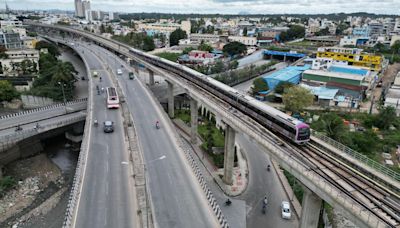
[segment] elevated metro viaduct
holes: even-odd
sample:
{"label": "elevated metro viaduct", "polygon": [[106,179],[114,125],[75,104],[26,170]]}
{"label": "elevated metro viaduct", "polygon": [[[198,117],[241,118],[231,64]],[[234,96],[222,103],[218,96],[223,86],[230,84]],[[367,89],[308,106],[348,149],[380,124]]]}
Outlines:
{"label": "elevated metro viaduct", "polygon": [[[257,123],[237,112],[233,113],[222,101],[214,98],[205,92],[199,89],[166,71],[156,67],[129,53],[129,49],[121,44],[98,37],[95,35],[63,27],[58,27],[34,24],[42,27],[48,34],[58,35],[59,30],[69,33],[76,38],[83,37],[90,40],[123,57],[127,60],[131,60],[131,65],[137,67],[138,63],[145,65],[149,72],[150,81],[150,85],[154,84],[154,72],[165,77],[168,82],[168,113],[170,117],[174,117],[174,111],[173,86],[180,86],[185,88],[187,94],[191,96],[193,100],[191,103],[191,119],[197,121],[198,102],[207,107],[226,123],[225,168],[224,182],[228,184],[231,183],[233,160],[233,154],[235,131],[239,130],[245,132],[254,139],[261,145],[266,148],[273,158],[280,163],[281,166],[288,170],[310,190],[305,192],[303,203],[303,210],[301,220],[301,227],[316,227],[318,224],[318,219],[321,202],[321,198],[337,208],[342,210],[349,218],[353,218],[356,225],[362,227],[386,227],[385,222],[375,217],[375,215],[365,211],[364,209],[350,199],[342,195],[341,191],[333,188],[319,176],[286,154],[283,150],[263,137],[265,130]],[[192,135],[195,135],[197,125],[194,121],[192,124]],[[191,140],[196,140],[193,136]]]}

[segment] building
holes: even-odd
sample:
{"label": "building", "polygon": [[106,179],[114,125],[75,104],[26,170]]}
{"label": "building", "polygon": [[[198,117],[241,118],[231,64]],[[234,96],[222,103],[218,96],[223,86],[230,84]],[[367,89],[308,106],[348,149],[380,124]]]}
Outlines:
{"label": "building", "polygon": [[267,94],[271,91],[272,91],[281,83],[285,82],[293,84],[297,84],[300,82],[302,71],[288,67],[278,71],[271,73],[273,74],[268,74],[264,76],[262,76],[263,80],[268,84],[268,91],[259,94]]}
{"label": "building", "polygon": [[88,14],[87,11],[90,11],[90,1],[88,0],[75,0],[75,16],[77,17],[81,17],[81,18],[85,17],[87,19]]}
{"label": "building", "polygon": [[346,97],[350,97],[361,100],[365,95],[365,91],[371,88],[373,84],[377,77],[377,73],[362,68],[338,65],[330,65],[328,68],[324,67],[320,69],[317,69],[313,66],[311,70],[307,70],[303,72],[302,79],[302,83],[312,86],[316,86],[323,87],[331,89],[339,89],[340,94]]}
{"label": "building", "polygon": [[255,37],[239,36],[229,36],[228,39],[229,42],[234,42],[234,41],[243,43],[244,44],[247,46],[256,46],[257,44],[257,38]]}
{"label": "building", "polygon": [[5,52],[8,56],[8,57],[4,59],[0,59],[0,63],[3,75],[12,76],[17,76],[21,74],[20,70],[22,70],[18,68],[19,63],[23,62],[24,60],[28,60],[32,63],[36,70],[39,70],[39,50],[33,49],[21,49],[17,50],[9,50]]}
{"label": "building", "polygon": [[191,32],[191,22],[189,21],[182,21],[181,24],[173,23],[166,23],[168,22],[162,23],[142,23],[138,24],[138,30],[149,31],[153,32],[154,33],[160,33],[167,34],[167,35],[179,28],[186,32],[186,33],[188,36]]}
{"label": "building", "polygon": [[208,34],[192,33],[189,37],[191,42],[197,43],[201,43],[203,40],[206,43],[215,43],[219,41],[221,36],[213,34]]}
{"label": "building", "polygon": [[31,37],[27,37],[22,40],[23,42],[23,46],[28,49],[33,49],[35,48],[38,41],[39,40],[37,40],[34,38]]}
{"label": "building", "polygon": [[346,46],[362,46],[367,44],[369,40],[369,37],[365,37],[349,36],[345,36],[340,39],[340,44],[339,44],[341,47]]}
{"label": "building", "polygon": [[369,37],[370,33],[370,27],[366,26],[362,27],[357,27],[353,28],[352,33],[352,35],[362,37]]}
{"label": "building", "polygon": [[373,21],[375,22],[370,22],[368,26],[369,28],[369,32],[370,34],[368,35],[373,36],[378,36],[384,34],[384,27],[383,23],[377,22]]}
{"label": "building", "polygon": [[0,46],[1,46],[7,49],[21,49],[23,44],[18,33],[12,33],[4,32],[0,32]]}
{"label": "building", "polygon": [[82,0],[75,0],[75,16],[78,17],[84,17],[84,13],[83,9]]}
{"label": "building", "polygon": [[305,38],[305,40],[310,41],[314,43],[321,44],[319,45],[333,46],[339,44],[339,38],[338,38],[335,36],[312,36],[314,37],[309,37]]}
{"label": "building", "polygon": [[0,20],[0,29],[4,31],[5,30],[9,30],[15,28],[23,28],[23,26],[22,21],[16,20]]}
{"label": "building", "polygon": [[178,58],[178,62],[182,64],[201,65],[205,65],[212,64],[218,59],[222,57],[224,55],[211,53],[205,51],[193,50],[186,55],[183,55]]}
{"label": "building", "polygon": [[383,60],[382,56],[369,53],[362,52],[362,49],[354,48],[331,47],[322,47],[318,49],[317,54],[317,58],[330,58],[334,60],[341,61],[346,61],[350,65],[363,67],[367,67],[375,71],[380,71],[382,66],[382,62]]}
{"label": "building", "polygon": [[399,116],[400,114],[400,72],[399,72],[396,77],[393,84],[388,90],[386,94],[385,95],[384,106],[386,107],[390,106],[395,108],[397,116]]}

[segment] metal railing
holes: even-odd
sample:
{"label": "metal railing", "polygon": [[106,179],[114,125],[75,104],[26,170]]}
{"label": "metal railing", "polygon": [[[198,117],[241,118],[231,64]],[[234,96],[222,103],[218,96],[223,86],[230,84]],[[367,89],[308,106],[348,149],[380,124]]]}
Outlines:
{"label": "metal railing", "polygon": [[[31,109],[15,113],[4,115],[0,115],[0,119],[4,119],[11,118],[23,115],[30,114],[36,112],[43,111],[60,107],[64,106],[64,103],[56,103],[58,104],[54,104],[45,106],[39,108]],[[87,98],[82,98],[70,101],[69,101],[65,103],[65,106],[73,105],[79,103],[87,102]]]}
{"label": "metal railing", "polygon": [[42,125],[38,128],[34,129],[34,128],[18,131],[20,132],[14,132],[10,134],[2,136],[0,136],[0,151],[3,151],[9,148],[19,141],[33,136],[34,135],[50,130],[63,126],[64,126],[81,121],[85,119],[86,115],[82,114],[82,116],[78,116],[70,118],[70,119]]}
{"label": "metal railing", "polygon": [[339,150],[344,152],[350,156],[355,159],[384,174],[394,179],[395,180],[400,181],[400,173],[396,172],[393,170],[373,160],[362,154],[326,136],[319,132],[313,131],[312,130],[312,135],[319,139],[336,148]]}
{"label": "metal railing", "polygon": [[[294,159],[289,154],[285,153],[273,143],[269,142],[262,134],[253,127],[249,127],[246,122],[228,113],[230,111],[221,111],[221,106],[211,101],[197,90],[194,90],[190,92],[195,98],[205,104],[209,105],[211,110],[213,110],[220,114],[222,118],[226,121],[226,123],[238,129],[242,129],[246,132],[263,146],[268,149],[276,160],[280,161],[283,166],[292,170],[296,178],[300,179],[302,183],[320,193],[319,195],[331,204],[337,203],[337,207],[347,211],[354,216],[357,221],[365,226],[378,227],[385,227],[386,223],[378,218],[373,212],[368,210],[363,206],[359,204],[339,190],[334,187],[323,178]],[[171,80],[179,84],[183,83],[173,79]]]}

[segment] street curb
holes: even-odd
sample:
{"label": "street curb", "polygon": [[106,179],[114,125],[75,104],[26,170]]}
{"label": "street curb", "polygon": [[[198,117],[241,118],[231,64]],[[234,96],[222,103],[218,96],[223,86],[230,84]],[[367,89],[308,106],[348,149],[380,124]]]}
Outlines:
{"label": "street curb", "polygon": [[[301,216],[301,209],[302,211],[301,205],[297,198],[294,195],[293,190],[289,184],[286,177],[283,172],[280,168],[279,164],[275,163],[277,162],[271,159],[271,161],[273,168],[275,171],[288,199],[289,199],[290,204],[292,204],[294,211],[298,220],[300,220]],[[292,200],[290,200],[290,195],[292,195],[294,196]]]}

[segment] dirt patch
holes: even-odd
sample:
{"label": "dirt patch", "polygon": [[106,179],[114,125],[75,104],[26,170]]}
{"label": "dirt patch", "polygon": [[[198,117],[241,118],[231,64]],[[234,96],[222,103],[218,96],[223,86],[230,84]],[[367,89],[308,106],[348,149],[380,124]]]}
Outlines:
{"label": "dirt patch", "polygon": [[11,176],[18,181],[18,185],[12,190],[8,192],[5,196],[0,199],[0,227],[10,226],[21,216],[39,205],[60,189],[64,182],[63,178],[59,169],[45,154],[39,154],[39,155],[19,161],[16,161],[6,166],[4,175]]}

